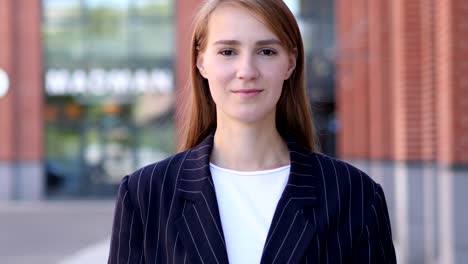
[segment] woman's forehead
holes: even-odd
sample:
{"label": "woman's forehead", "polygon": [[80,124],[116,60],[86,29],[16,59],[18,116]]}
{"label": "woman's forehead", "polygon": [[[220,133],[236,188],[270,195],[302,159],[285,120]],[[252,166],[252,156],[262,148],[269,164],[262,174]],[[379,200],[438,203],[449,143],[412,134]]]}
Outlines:
{"label": "woman's forehead", "polygon": [[241,6],[224,4],[225,5],[218,6],[212,13],[208,22],[208,28],[207,33],[208,42],[212,44],[230,41],[234,43],[235,42],[251,41],[256,42],[268,41],[269,42],[280,42],[278,37],[276,35],[267,25],[261,16]]}

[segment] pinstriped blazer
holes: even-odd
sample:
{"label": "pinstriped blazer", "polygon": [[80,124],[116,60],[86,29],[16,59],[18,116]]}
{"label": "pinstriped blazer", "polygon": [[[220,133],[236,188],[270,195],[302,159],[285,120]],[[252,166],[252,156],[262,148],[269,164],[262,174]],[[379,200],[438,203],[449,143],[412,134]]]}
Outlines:
{"label": "pinstriped blazer", "polygon": [[[291,170],[287,185],[278,203],[265,243],[261,260],[261,264],[272,263],[396,263],[387,206],[382,188],[363,172],[344,162],[320,154],[307,151],[288,138],[288,147],[290,152]],[[108,263],[228,263],[225,241],[216,198],[216,194],[209,168],[209,157],[213,143],[213,133],[199,145],[187,151],[179,153],[169,158],[143,168],[123,178],[119,189],[113,225],[109,258]]]}

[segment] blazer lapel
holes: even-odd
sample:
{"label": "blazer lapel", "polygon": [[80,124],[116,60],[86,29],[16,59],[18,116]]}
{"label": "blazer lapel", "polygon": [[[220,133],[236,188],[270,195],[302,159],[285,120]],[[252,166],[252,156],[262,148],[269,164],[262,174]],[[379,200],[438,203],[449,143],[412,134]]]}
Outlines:
{"label": "blazer lapel", "polygon": [[[290,152],[291,170],[287,185],[278,203],[265,243],[261,261],[262,264],[279,263],[299,263],[312,239],[316,234],[315,208],[318,204],[318,193],[319,189],[316,162],[310,152],[303,149],[292,140],[287,139]],[[189,254],[192,262],[201,263],[228,263],[228,259],[215,191],[209,167],[209,158],[213,144],[213,133],[199,145],[191,150],[184,162],[182,174],[178,181],[178,195],[185,200],[181,216],[176,222],[180,237]]]}
{"label": "blazer lapel", "polygon": [[191,261],[199,263],[228,263],[228,260],[224,237],[221,224],[214,186],[209,167],[209,156],[211,152],[213,143],[213,133],[199,145],[191,150],[188,154],[183,166],[183,170],[178,182],[178,195],[185,199],[181,217],[176,220],[176,225],[178,229],[180,237],[189,254]]}
{"label": "blazer lapel", "polygon": [[318,203],[318,179],[314,171],[316,171],[313,159],[310,152],[303,149],[294,142],[289,140],[288,145],[290,151],[291,171],[287,185],[279,201],[267,236],[261,261],[262,264],[285,263],[299,263],[306,250],[311,240],[316,234],[315,208]]}

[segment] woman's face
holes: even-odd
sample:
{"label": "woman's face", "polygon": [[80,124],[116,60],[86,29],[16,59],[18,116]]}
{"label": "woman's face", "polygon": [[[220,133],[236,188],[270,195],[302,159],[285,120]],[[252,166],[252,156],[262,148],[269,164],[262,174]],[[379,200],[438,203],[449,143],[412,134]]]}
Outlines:
{"label": "woman's face", "polygon": [[280,97],[284,81],[289,78],[295,66],[296,55],[287,51],[275,34],[266,27],[262,20],[244,8],[230,5],[221,5],[213,12],[209,21],[207,41],[206,46],[198,57],[197,66],[202,76],[208,80],[211,94],[216,106],[218,121],[233,120],[251,123],[268,119],[275,120],[276,105]]}

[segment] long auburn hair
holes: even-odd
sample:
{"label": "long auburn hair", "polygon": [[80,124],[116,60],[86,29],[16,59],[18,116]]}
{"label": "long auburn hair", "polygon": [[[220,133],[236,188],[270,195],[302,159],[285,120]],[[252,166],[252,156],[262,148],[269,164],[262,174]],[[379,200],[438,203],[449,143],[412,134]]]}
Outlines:
{"label": "long auburn hair", "polygon": [[181,152],[197,145],[216,128],[216,107],[209,90],[208,82],[200,73],[196,65],[199,52],[206,48],[210,17],[214,10],[222,4],[232,4],[245,8],[261,18],[272,32],[276,34],[287,50],[292,53],[295,48],[297,55],[296,66],[289,79],[285,80],[280,98],[276,107],[276,128],[281,135],[291,134],[297,142],[310,151],[316,151],[315,131],[313,126],[311,110],[305,87],[304,72],[304,50],[301,33],[295,18],[283,0],[207,0],[202,4],[193,21],[190,52],[190,63],[188,89],[189,94],[185,102],[182,102],[181,112],[178,114],[182,121],[179,130],[180,143],[178,148]]}

